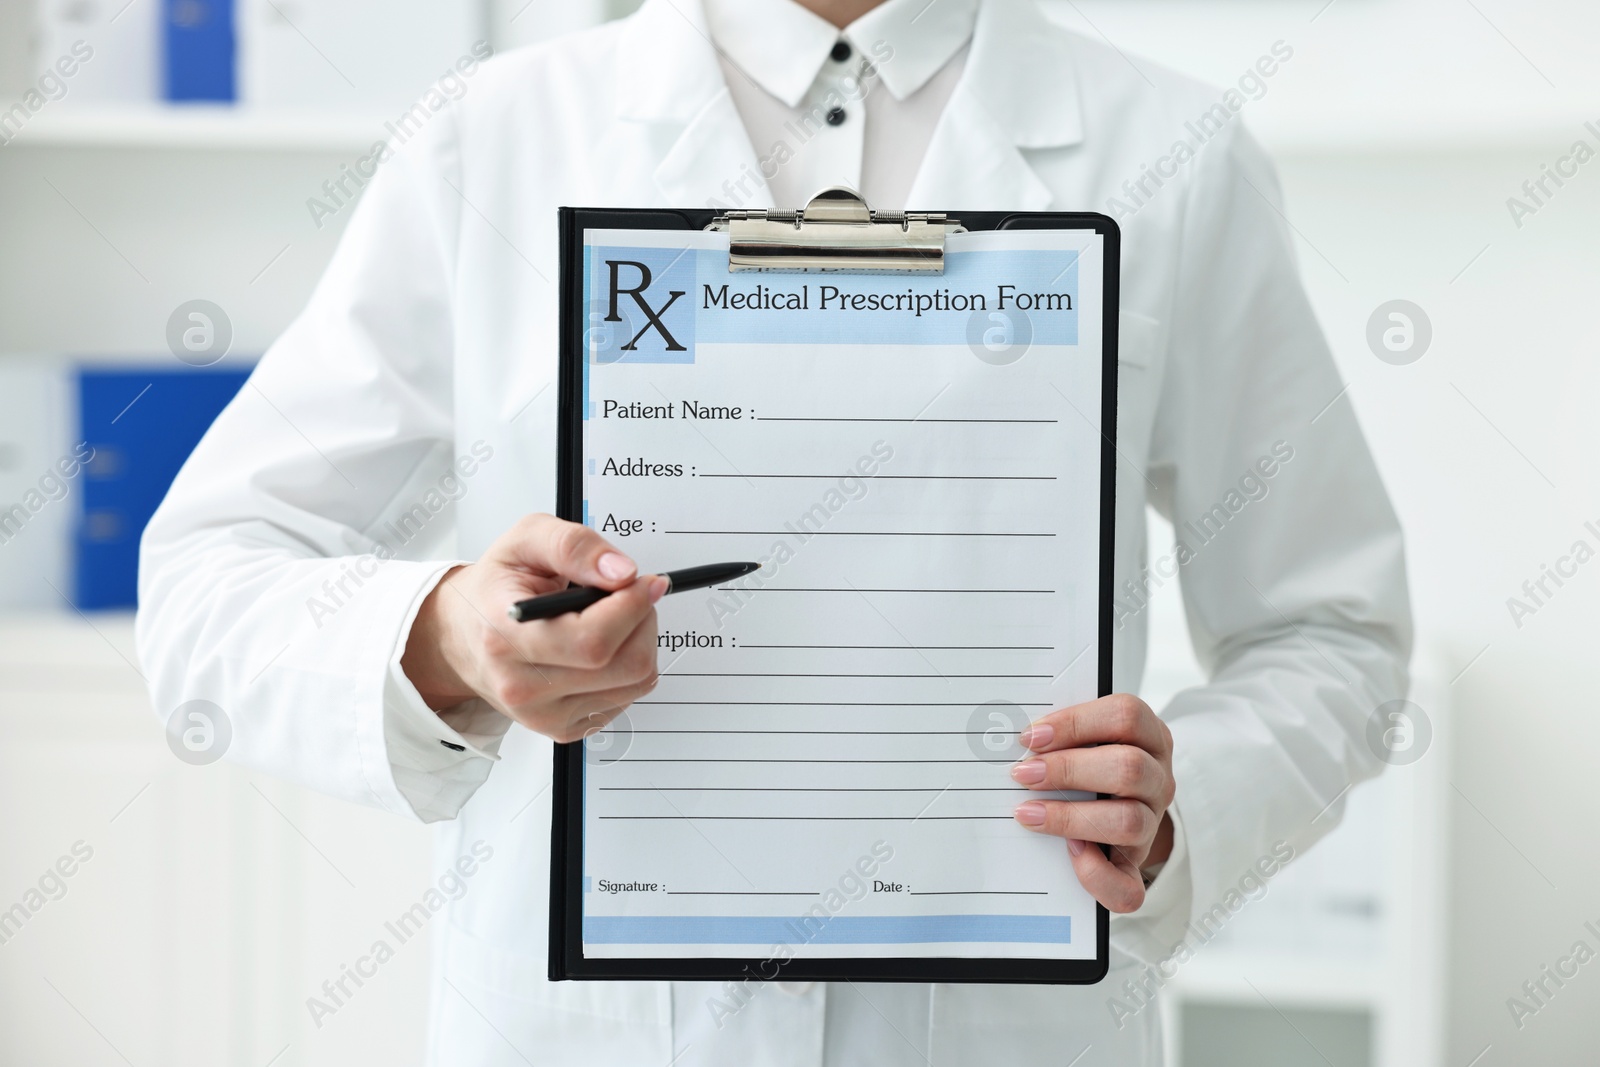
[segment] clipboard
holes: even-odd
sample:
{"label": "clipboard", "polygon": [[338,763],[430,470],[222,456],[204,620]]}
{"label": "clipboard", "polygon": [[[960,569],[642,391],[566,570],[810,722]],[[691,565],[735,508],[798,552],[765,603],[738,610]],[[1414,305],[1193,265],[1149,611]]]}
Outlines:
{"label": "clipboard", "polygon": [[[590,310],[586,303],[586,234],[596,230],[725,232],[729,237],[728,274],[772,272],[934,275],[944,272],[946,240],[959,231],[1079,230],[1098,234],[1103,251],[1098,472],[1099,489],[1096,688],[1099,696],[1112,692],[1113,572],[1117,389],[1117,322],[1120,232],[1114,221],[1101,213],[974,211],[943,213],[874,213],[853,190],[825,189],[801,211],[718,211],[706,209],[560,208],[559,216],[560,271],[558,489],[558,517],[575,522],[590,522],[585,501],[584,427],[588,401],[586,371]],[[788,957],[777,967],[770,956],[752,954],[686,957],[603,957],[585,954],[585,805],[586,739],[554,746],[548,978],[558,980],[670,980],[747,983],[773,980],[974,983],[1090,984],[1102,980],[1109,968],[1109,912],[1094,905],[1093,956],[1078,959],[988,958],[955,955]],[[648,332],[650,322],[627,326]]]}

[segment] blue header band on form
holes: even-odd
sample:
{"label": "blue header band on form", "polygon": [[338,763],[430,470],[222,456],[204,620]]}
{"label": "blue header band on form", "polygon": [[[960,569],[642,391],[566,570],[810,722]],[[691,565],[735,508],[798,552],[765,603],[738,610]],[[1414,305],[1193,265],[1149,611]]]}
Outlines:
{"label": "blue header band on form", "polygon": [[787,917],[765,916],[584,916],[584,941],[594,944],[806,944],[1009,943],[1071,944],[1071,916],[1020,916],[990,914],[959,915]]}
{"label": "blue header band on form", "polygon": [[1078,252],[1017,250],[950,252],[943,275],[729,273],[726,253],[710,249],[586,246],[586,363],[693,363],[696,343],[945,344],[980,341],[994,331],[1026,330],[1033,344],[1070,345],[1078,343]]}

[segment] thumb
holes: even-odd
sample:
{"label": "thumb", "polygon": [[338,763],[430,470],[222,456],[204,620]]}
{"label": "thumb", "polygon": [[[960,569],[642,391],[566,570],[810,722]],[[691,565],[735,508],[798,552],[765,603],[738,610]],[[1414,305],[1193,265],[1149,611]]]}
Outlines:
{"label": "thumb", "polygon": [[575,583],[614,591],[632,582],[639,572],[636,564],[587,526],[561,520],[546,514],[533,514],[525,517],[491,546],[485,556],[510,565],[524,567],[551,577],[563,578]]}

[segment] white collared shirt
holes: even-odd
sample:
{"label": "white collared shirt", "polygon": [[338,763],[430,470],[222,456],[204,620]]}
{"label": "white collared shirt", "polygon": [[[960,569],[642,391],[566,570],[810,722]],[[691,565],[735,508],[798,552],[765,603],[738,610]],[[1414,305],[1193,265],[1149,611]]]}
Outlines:
{"label": "white collared shirt", "polygon": [[[792,0],[705,0],[706,18],[731,97],[746,128],[775,207],[800,208],[820,189],[837,184],[857,189],[875,209],[902,210],[940,117],[963,70],[976,19],[977,0],[888,0],[841,30]],[[744,207],[750,199],[749,182],[742,189],[731,175],[726,206]]]}

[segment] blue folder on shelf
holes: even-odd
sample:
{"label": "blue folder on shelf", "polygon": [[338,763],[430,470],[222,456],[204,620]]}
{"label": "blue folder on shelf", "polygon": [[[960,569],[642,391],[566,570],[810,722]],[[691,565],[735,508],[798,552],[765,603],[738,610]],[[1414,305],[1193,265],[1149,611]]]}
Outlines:
{"label": "blue folder on shelf", "polygon": [[202,102],[231,102],[236,100],[236,49],[234,0],[163,0],[164,96],[169,101]]}
{"label": "blue folder on shelf", "polygon": [[244,384],[248,369],[157,369],[80,367],[77,378],[80,438],[95,450],[83,474],[82,509],[74,536],[74,601],[81,610],[134,608],[135,604],[139,544],[143,530],[178,472],[211,423]]}

